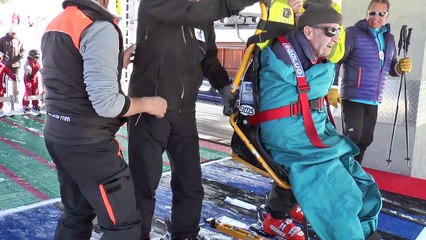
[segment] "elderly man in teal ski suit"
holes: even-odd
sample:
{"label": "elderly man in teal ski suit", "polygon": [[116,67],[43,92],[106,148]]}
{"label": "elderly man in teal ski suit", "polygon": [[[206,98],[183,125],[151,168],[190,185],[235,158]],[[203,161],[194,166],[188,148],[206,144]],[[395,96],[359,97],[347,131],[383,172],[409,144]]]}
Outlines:
{"label": "elderly man in teal ski suit", "polygon": [[[261,127],[261,141],[270,152],[276,162],[283,166],[289,173],[289,178],[295,198],[303,210],[307,219],[319,237],[326,240],[337,239],[377,239],[377,219],[382,205],[380,192],[372,176],[365,172],[353,158],[359,151],[356,145],[344,136],[338,133],[330,121],[324,102],[333,80],[335,65],[326,58],[330,53],[333,46],[338,40],[342,17],[331,6],[331,0],[308,0],[304,6],[306,10],[299,18],[296,30],[283,37],[279,37],[276,42],[262,51],[260,77],[260,114],[269,111],[269,119],[260,121]],[[270,117],[271,111],[280,112],[279,117]]]}

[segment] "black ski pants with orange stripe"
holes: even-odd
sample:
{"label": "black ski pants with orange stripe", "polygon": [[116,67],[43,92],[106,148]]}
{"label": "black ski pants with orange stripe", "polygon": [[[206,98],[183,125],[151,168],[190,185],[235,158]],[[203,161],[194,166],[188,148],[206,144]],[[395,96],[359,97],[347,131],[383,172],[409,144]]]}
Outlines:
{"label": "black ski pants with orange stripe", "polygon": [[54,240],[89,240],[92,232],[92,220],[97,216],[99,226],[103,233],[102,240],[115,240],[119,239],[134,240],[140,240],[140,218],[136,206],[133,183],[128,166],[122,157],[119,143],[114,139],[109,139],[98,143],[85,145],[62,145],[45,140],[46,146],[51,157],[56,165],[62,202],[64,206],[64,212],[58,222]]}

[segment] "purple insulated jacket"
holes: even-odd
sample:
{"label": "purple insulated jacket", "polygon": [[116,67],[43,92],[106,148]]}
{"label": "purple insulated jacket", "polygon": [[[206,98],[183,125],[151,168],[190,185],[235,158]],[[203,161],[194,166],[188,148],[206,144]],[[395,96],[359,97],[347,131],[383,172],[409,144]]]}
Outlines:
{"label": "purple insulated jacket", "polygon": [[[379,57],[379,49],[373,33],[369,30],[367,21],[364,19],[359,21],[353,26],[346,28],[345,55],[338,65],[343,64],[344,71],[341,86],[341,98],[347,100],[357,100],[376,101],[381,102],[383,97],[384,88],[389,75],[394,76],[398,76],[394,69],[397,62],[396,53],[396,47],[394,37],[390,32],[390,24],[385,25],[387,31],[383,33],[385,44],[385,56],[383,69],[381,66],[381,61]],[[337,85],[337,77],[335,83]]]}

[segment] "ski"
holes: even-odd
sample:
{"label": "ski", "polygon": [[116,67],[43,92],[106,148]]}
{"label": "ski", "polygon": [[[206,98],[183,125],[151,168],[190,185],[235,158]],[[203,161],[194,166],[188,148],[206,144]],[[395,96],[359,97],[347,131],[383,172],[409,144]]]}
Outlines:
{"label": "ski", "polygon": [[[242,209],[247,210],[251,212],[256,212],[257,216],[257,222],[250,225],[248,228],[250,230],[257,233],[258,235],[266,237],[270,239],[286,239],[279,236],[272,237],[263,231],[263,224],[266,214],[265,205],[256,206],[238,199],[232,198],[227,196],[225,199],[225,203],[238,208],[238,209]],[[290,215],[287,217],[292,220],[294,224],[295,224],[301,228],[305,234],[306,238],[311,240],[318,239],[313,229],[311,228],[309,223],[301,223],[292,219]]]}
{"label": "ski", "polygon": [[35,116],[40,116],[41,115],[40,111],[31,110],[29,111],[24,112],[24,114]]}
{"label": "ski", "polygon": [[13,111],[8,111],[10,112],[4,112],[0,113],[0,118],[5,117],[12,117],[16,115],[17,114]]}
{"label": "ski", "polygon": [[[263,229],[263,225],[261,221],[258,221],[258,222],[251,225],[250,225],[249,229],[252,231],[253,231],[262,236],[269,236]],[[281,240],[285,240],[285,238],[283,238],[277,235],[278,236],[271,237],[270,235],[270,239]]]}
{"label": "ski", "polygon": [[[223,222],[214,218],[209,218],[205,220],[208,224],[209,224],[211,228],[215,229],[220,232],[237,239],[248,240],[267,240],[270,239],[259,235],[255,232],[236,226],[232,224]],[[237,220],[232,220],[235,221]]]}
{"label": "ski", "polygon": [[[172,238],[169,230],[170,228],[170,221],[168,218],[162,219],[158,218],[154,219],[151,226],[150,239],[153,240],[171,240]],[[202,240],[232,240],[232,238],[219,232],[214,231],[207,229],[201,225],[199,233],[199,239]]]}

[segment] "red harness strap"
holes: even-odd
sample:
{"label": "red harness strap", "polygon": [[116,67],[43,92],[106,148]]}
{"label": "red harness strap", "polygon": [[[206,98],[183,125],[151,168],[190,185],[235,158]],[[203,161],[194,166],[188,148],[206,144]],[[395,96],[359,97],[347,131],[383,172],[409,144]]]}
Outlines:
{"label": "red harness strap", "polygon": [[[248,117],[249,125],[255,125],[259,124],[263,122],[270,121],[286,117],[293,117],[298,115],[302,113],[301,108],[301,102],[293,102],[289,105],[277,108],[267,110],[260,112]],[[309,104],[310,110],[322,111],[322,110],[325,105],[326,98],[317,98],[319,99],[309,100]]]}
{"label": "red harness strap", "polygon": [[[292,116],[293,111],[300,106],[301,111],[305,128],[307,135],[313,145],[320,148],[327,148],[328,146],[324,145],[319,137],[315,127],[311,113],[311,108],[308,99],[307,93],[309,92],[310,88],[306,80],[306,76],[301,63],[295,51],[291,45],[284,36],[279,36],[278,40],[290,58],[295,71],[297,83],[297,88],[299,96],[299,100],[297,104],[290,104],[290,105],[274,109],[264,111],[256,114],[250,117],[249,120],[249,122],[255,122],[250,118],[255,119],[257,114],[262,114],[266,117],[259,117],[268,121],[284,117]],[[263,121],[257,122],[259,123]]]}

